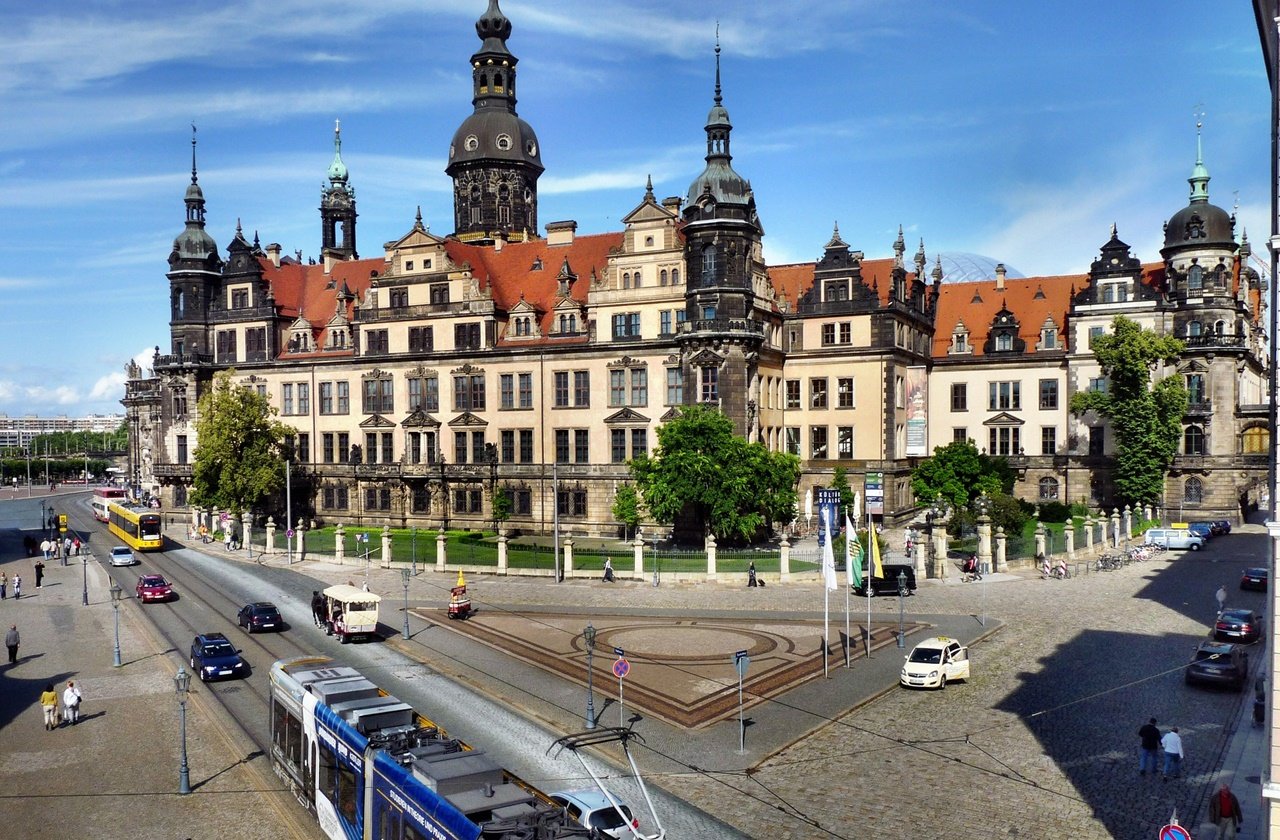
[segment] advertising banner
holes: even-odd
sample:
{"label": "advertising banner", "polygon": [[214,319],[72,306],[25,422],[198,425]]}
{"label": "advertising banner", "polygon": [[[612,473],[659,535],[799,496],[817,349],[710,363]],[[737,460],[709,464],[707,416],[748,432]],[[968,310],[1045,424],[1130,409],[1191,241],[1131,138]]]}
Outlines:
{"label": "advertising banner", "polygon": [[884,515],[884,500],[883,473],[867,473],[865,479],[866,501],[866,513],[873,515]]}
{"label": "advertising banner", "polygon": [[906,387],[906,456],[928,456],[927,425],[927,369],[923,366],[915,366],[907,368]]}

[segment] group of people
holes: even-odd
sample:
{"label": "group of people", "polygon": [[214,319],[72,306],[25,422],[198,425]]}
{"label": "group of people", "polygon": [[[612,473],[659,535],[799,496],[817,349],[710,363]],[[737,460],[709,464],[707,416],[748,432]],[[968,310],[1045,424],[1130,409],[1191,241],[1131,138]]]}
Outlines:
{"label": "group of people", "polygon": [[[10,583],[12,583],[12,589],[15,600],[21,598],[22,577],[16,573],[11,582],[6,573],[0,571],[0,600],[7,600]],[[43,565],[37,561],[37,575],[38,587],[43,575]]]}
{"label": "group of people", "polygon": [[61,559],[64,566],[68,557],[79,555],[82,545],[79,537],[66,536],[60,539],[56,536],[45,539],[39,543],[39,550],[44,560]]}
{"label": "group of people", "polygon": [[68,681],[66,687],[61,693],[61,722],[59,718],[59,694],[55,689],[53,683],[47,684],[41,695],[40,701],[44,715],[44,723],[46,731],[51,731],[59,727],[61,723],[78,724],[81,704],[83,697],[81,690],[73,681]]}
{"label": "group of people", "polygon": [[[1163,751],[1163,765],[1161,775],[1165,782],[1181,775],[1185,754],[1185,749],[1177,726],[1162,734],[1157,724],[1157,719],[1153,717],[1138,730],[1140,745],[1139,773],[1144,776],[1149,770],[1154,774],[1156,770],[1158,752]],[[1211,797],[1209,805],[1209,818],[1216,828],[1216,840],[1234,840],[1243,817],[1239,801],[1224,781]]]}

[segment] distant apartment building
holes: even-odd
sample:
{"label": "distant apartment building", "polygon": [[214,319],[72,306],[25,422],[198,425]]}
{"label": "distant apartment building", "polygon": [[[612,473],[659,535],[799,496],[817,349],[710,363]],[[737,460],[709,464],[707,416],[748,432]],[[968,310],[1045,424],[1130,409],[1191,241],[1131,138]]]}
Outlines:
{"label": "distant apartment building", "polygon": [[126,419],[124,414],[113,414],[105,415],[93,414],[81,417],[69,417],[65,415],[45,416],[27,415],[15,418],[0,413],[0,448],[27,448],[35,437],[46,434],[69,432],[115,432]]}

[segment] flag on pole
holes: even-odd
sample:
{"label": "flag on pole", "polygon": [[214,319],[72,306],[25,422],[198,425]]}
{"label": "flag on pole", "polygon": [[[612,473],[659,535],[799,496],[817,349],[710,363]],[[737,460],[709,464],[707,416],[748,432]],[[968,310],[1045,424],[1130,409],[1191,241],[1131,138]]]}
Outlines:
{"label": "flag on pole", "polygon": [[828,591],[835,591],[838,587],[835,565],[832,534],[832,523],[830,507],[824,507],[823,512],[827,534],[827,538],[823,544],[822,565],[823,580]]}
{"label": "flag on pole", "polygon": [[871,524],[868,529],[869,551],[870,556],[869,571],[870,576],[876,578],[884,578],[884,575],[878,543],[878,536],[874,524]]}
{"label": "flag on pole", "polygon": [[851,588],[861,587],[862,573],[862,547],[857,538],[857,533],[846,513],[846,535],[845,558],[847,585]]}

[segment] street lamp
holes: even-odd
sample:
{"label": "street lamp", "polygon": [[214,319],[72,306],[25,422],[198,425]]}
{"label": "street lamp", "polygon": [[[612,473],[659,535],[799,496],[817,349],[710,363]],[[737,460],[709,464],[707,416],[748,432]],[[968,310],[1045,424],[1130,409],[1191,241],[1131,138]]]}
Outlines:
{"label": "street lamp", "polygon": [[[89,603],[87,591],[87,561],[88,553],[83,550],[81,554],[82,560],[82,605],[87,607]],[[82,545],[82,549],[88,547]]]}
{"label": "street lamp", "polygon": [[904,619],[904,598],[907,593],[907,579],[904,571],[900,570],[897,576],[897,582],[899,602],[899,625],[897,637],[897,647],[902,650],[905,646]]}
{"label": "street lamp", "polygon": [[596,728],[596,721],[594,707],[593,680],[593,654],[596,642],[597,632],[593,625],[589,622],[584,630],[583,635],[587,650],[588,692],[586,720],[586,728],[590,730]]}
{"label": "street lamp", "polygon": [[190,787],[186,740],[186,705],[190,682],[190,676],[180,664],[180,666],[174,678],[175,690],[180,709],[180,739],[181,749],[179,794],[188,795],[191,791]]}
{"label": "street lamp", "polygon": [[408,593],[410,578],[410,570],[406,568],[401,569],[402,582],[404,593],[404,613],[403,638],[408,639],[410,635],[408,598]]}
{"label": "street lamp", "polygon": [[123,591],[117,582],[113,581],[110,591],[114,613],[115,634],[114,657],[114,667],[122,667],[119,631],[119,606]]}

